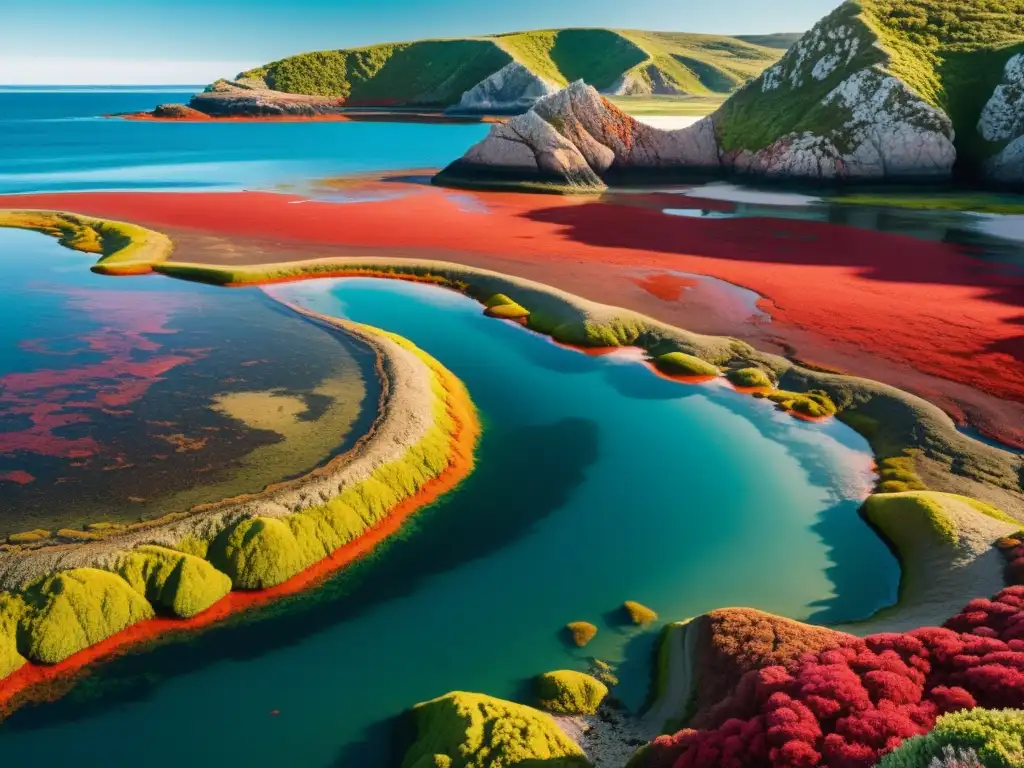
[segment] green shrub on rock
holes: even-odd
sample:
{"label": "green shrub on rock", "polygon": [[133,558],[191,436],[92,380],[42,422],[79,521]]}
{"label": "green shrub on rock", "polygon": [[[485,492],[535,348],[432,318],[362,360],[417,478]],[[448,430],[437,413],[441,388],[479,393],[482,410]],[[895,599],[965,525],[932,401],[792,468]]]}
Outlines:
{"label": "green shrub on rock", "polygon": [[115,570],[131,587],[144,596],[154,606],[180,618],[189,618],[207,609],[226,595],[232,588],[231,579],[208,562],[195,556],[157,546],[143,546],[125,553],[119,560]]}
{"label": "green shrub on rock", "polygon": [[413,710],[417,728],[417,739],[405,755],[401,768],[525,768],[529,766],[548,768],[587,768],[591,765],[580,748],[561,729],[549,715],[529,707],[474,693],[455,692],[418,705]]}
{"label": "green shrub on rock", "polygon": [[664,373],[679,376],[710,377],[719,376],[719,368],[697,357],[681,352],[671,352],[657,356],[654,360],[655,366]]}
{"label": "green shrub on rock", "polygon": [[536,684],[538,702],[543,709],[559,714],[574,715],[587,715],[594,714],[608,693],[608,688],[604,683],[586,674],[569,670],[560,670],[539,675]]}
{"label": "green shrub on rock", "polygon": [[19,650],[32,661],[48,664],[54,664],[109,637],[138,622],[153,617],[153,611],[148,602],[121,577],[110,572],[89,568],[82,568],[56,573],[39,580],[25,589],[22,596],[24,607],[18,629]]}
{"label": "green shrub on rock", "polygon": [[945,754],[953,753],[974,754],[985,768],[1022,768],[1024,764],[1024,711],[1015,709],[991,710],[977,708],[940,716],[931,733],[908,739],[881,761],[878,768],[926,768],[934,761],[941,761]]}

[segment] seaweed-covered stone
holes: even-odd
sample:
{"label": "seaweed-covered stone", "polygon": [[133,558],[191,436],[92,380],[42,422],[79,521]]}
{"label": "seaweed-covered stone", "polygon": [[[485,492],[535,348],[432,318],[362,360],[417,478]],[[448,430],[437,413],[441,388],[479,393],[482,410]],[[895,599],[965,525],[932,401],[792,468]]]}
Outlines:
{"label": "seaweed-covered stone", "polygon": [[543,709],[559,714],[572,715],[587,715],[594,714],[608,693],[608,688],[604,683],[586,674],[570,670],[560,670],[543,674],[537,678],[536,685],[538,702]]}
{"label": "seaweed-covered stone", "polygon": [[580,748],[558,726],[550,715],[526,706],[474,693],[455,692],[418,705],[413,710],[417,728],[417,738],[405,756],[401,768],[523,768],[530,766],[549,768],[585,768],[591,765]]}

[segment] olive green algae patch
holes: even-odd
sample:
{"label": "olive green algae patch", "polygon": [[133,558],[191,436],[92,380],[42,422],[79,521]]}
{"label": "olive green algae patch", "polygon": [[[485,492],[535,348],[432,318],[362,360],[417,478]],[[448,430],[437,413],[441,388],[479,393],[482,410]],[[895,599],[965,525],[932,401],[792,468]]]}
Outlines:
{"label": "olive green algae patch", "polygon": [[580,748],[559,727],[551,716],[529,707],[480,694],[455,692],[418,705],[413,710],[417,728],[417,739],[405,755],[402,768],[544,768],[587,768],[591,765]]}
{"label": "olive green algae patch", "polygon": [[134,589],[142,595],[155,607],[168,614],[181,618],[189,618],[203,612],[230,592],[233,583],[229,577],[206,561],[196,556],[158,546],[146,545],[125,553],[119,558],[115,571]]}
{"label": "olive green algae patch", "polygon": [[[892,752],[882,759],[878,768],[915,768],[932,765],[982,765],[986,768],[1024,768],[1024,711],[1014,709],[992,710],[976,708],[971,710],[947,714],[939,717],[932,731],[924,735],[905,740]],[[953,754],[959,761],[946,761],[945,756]]]}
{"label": "olive green algae patch", "polygon": [[734,369],[727,371],[726,375],[728,379],[734,386],[744,388],[771,388],[775,385],[772,380],[764,370],[754,367],[746,367],[748,368]]}
{"label": "olive green algae patch", "polygon": [[488,316],[504,319],[517,319],[529,317],[530,312],[504,294],[496,294],[485,301],[484,300],[485,312]]}
{"label": "olive green algae patch", "polygon": [[680,376],[709,377],[715,377],[719,375],[719,368],[695,356],[680,352],[671,352],[657,356],[654,360],[655,366],[664,373]]}
{"label": "olive green algae patch", "polygon": [[536,692],[539,705],[546,710],[557,714],[572,715],[591,715],[596,713],[598,708],[608,694],[608,688],[604,683],[587,674],[570,670],[560,670],[540,675],[536,681]]}

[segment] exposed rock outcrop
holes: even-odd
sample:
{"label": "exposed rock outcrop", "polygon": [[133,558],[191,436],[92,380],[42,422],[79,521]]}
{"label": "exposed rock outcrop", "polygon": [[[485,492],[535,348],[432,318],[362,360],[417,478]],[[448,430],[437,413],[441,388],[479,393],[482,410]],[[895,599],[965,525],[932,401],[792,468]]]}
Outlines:
{"label": "exposed rock outcrop", "polygon": [[530,70],[514,60],[464,93],[460,101],[451,111],[465,112],[500,113],[517,113],[526,111],[539,99],[557,91],[558,86],[544,79]]}
{"label": "exposed rock outcrop", "polygon": [[187,106],[212,117],[280,117],[285,116],[308,117],[341,113],[341,104],[338,99],[281,92],[262,87],[255,81],[232,81],[222,80],[216,82],[205,91],[193,97]]}
{"label": "exposed rock outcrop", "polygon": [[660,131],[637,121],[606,100],[592,87],[577,81],[561,91],[539,100],[531,111],[493,128],[488,136],[470,149],[464,157],[449,166],[437,176],[440,183],[543,183],[570,190],[605,189],[605,179],[621,171],[653,171],[669,168],[718,168],[719,162],[713,125],[706,119],[687,129],[676,131]]}
{"label": "exposed rock outcrop", "polygon": [[988,173],[993,180],[1008,183],[1024,183],[1024,52],[1010,58],[1005,67],[1003,81],[995,90],[983,110],[978,125],[978,130],[984,140],[1004,145],[999,152],[989,159],[987,166]]}

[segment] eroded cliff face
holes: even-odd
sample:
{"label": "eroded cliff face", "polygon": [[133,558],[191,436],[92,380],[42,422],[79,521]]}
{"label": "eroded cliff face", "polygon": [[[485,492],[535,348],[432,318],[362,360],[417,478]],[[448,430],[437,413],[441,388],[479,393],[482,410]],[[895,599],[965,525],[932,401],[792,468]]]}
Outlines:
{"label": "eroded cliff face", "polygon": [[1002,149],[989,159],[986,166],[987,173],[995,181],[1017,184],[1024,183],[1024,53],[1011,57],[1005,68],[1002,82],[995,90],[983,110],[978,125],[978,130],[984,140],[1002,145]]}
{"label": "eroded cliff face", "polygon": [[543,79],[518,62],[513,61],[491,75],[463,94],[459,103],[450,111],[488,113],[523,112],[528,110],[538,99],[558,91],[558,86]]}
{"label": "eroded cliff face", "polygon": [[738,173],[820,179],[855,179],[948,178],[956,158],[953,126],[949,118],[885,69],[888,59],[872,29],[863,20],[856,5],[846,4],[817,24],[776,64],[736,94],[713,116],[721,141],[723,163]]}

